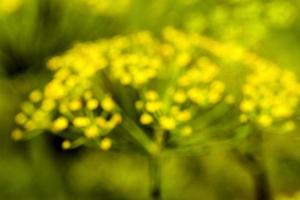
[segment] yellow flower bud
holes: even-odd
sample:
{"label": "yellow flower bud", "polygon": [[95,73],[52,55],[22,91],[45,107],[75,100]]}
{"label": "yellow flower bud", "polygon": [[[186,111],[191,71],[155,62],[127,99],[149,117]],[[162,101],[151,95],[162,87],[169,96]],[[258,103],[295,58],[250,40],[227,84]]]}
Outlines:
{"label": "yellow flower bud", "polygon": [[124,85],[129,85],[132,81],[132,79],[130,75],[129,74],[125,74],[121,77],[120,82]]}
{"label": "yellow flower bud", "polygon": [[100,132],[99,128],[98,127],[94,125],[94,126],[89,127],[86,129],[85,129],[84,133],[87,138],[92,139],[93,139],[99,136]]}
{"label": "yellow flower bud", "polygon": [[258,118],[258,122],[261,126],[265,127],[269,127],[273,122],[273,120],[269,115],[263,114],[262,116],[261,114]]}
{"label": "yellow flower bud", "polygon": [[146,99],[150,101],[154,101],[158,99],[158,93],[157,92],[153,90],[148,90],[150,91],[147,91],[145,95]]}
{"label": "yellow flower bud", "polygon": [[97,117],[99,118],[96,118],[96,122],[98,126],[102,128],[106,128],[108,124],[108,122],[105,118],[101,117]]}
{"label": "yellow flower bud", "polygon": [[114,114],[111,119],[111,121],[115,124],[120,124],[122,121],[122,116],[121,115],[117,113],[118,114]]}
{"label": "yellow flower bud", "polygon": [[60,132],[64,130],[68,127],[69,124],[68,119],[67,119],[64,117],[60,117],[55,120],[53,122],[51,130],[55,133],[56,133]]}
{"label": "yellow flower bud", "polygon": [[62,149],[67,150],[71,148],[72,147],[72,143],[68,140],[64,140],[62,144]]}
{"label": "yellow flower bud", "polygon": [[244,100],[244,102],[243,100],[240,106],[241,111],[246,112],[251,112],[253,111],[255,107],[255,103],[252,101],[248,100]]}
{"label": "yellow flower bud", "polygon": [[82,104],[80,100],[75,100],[71,101],[68,105],[68,106],[71,111],[77,111],[81,109],[82,108]]}
{"label": "yellow flower bud", "polygon": [[28,130],[32,130],[36,127],[36,123],[32,120],[30,120],[25,123],[25,128]]}
{"label": "yellow flower bud", "polygon": [[107,97],[109,96],[106,97],[102,100],[101,105],[104,110],[109,112],[113,110],[115,108],[115,104],[113,100],[112,101],[111,97]]}
{"label": "yellow flower bud", "polygon": [[140,120],[141,124],[146,125],[151,124],[153,122],[153,118],[150,114],[146,113],[143,113],[140,118]]}
{"label": "yellow flower bud", "polygon": [[55,101],[53,100],[47,99],[43,101],[41,107],[42,110],[46,111],[50,111],[54,109],[56,105]]}
{"label": "yellow flower bud", "polygon": [[162,128],[166,130],[173,130],[176,126],[176,122],[173,118],[164,116],[162,116],[159,120],[159,122]]}
{"label": "yellow flower bud", "polygon": [[280,105],[280,106],[275,107],[272,111],[273,116],[279,118],[283,117],[284,118],[289,117],[291,116],[293,111],[291,110],[290,109],[288,106],[284,105]]}
{"label": "yellow flower bud", "polygon": [[17,141],[22,139],[23,137],[23,133],[20,129],[16,129],[12,131],[11,135],[12,139]]}
{"label": "yellow flower bud", "polygon": [[23,113],[19,113],[15,116],[15,120],[17,124],[21,125],[25,124],[28,119],[26,115]]}
{"label": "yellow flower bud", "polygon": [[112,140],[109,138],[104,138],[100,143],[100,147],[102,150],[106,150],[105,151],[110,149],[112,145]]}
{"label": "yellow flower bud", "polygon": [[40,101],[42,98],[42,94],[39,90],[35,90],[31,92],[29,98],[31,101],[36,103]]}
{"label": "yellow flower bud", "polygon": [[89,110],[93,110],[97,108],[99,104],[98,100],[94,99],[91,99],[87,101],[87,107]]}
{"label": "yellow flower bud", "polygon": [[90,125],[91,124],[91,120],[87,117],[78,117],[74,119],[73,122],[74,126],[80,128],[86,127]]}
{"label": "yellow flower bud", "polygon": [[147,102],[146,105],[146,110],[151,113],[153,113],[159,111],[161,108],[161,102],[155,101],[153,102]]}
{"label": "yellow flower bud", "polygon": [[185,92],[181,90],[178,91],[177,90],[174,94],[174,98],[173,96],[174,102],[175,102],[179,104],[181,104],[185,102],[187,97],[186,96]]}
{"label": "yellow flower bud", "polygon": [[179,121],[185,122],[191,119],[191,114],[190,110],[186,110],[182,111],[178,113],[177,114],[176,116],[175,114],[176,119]]}

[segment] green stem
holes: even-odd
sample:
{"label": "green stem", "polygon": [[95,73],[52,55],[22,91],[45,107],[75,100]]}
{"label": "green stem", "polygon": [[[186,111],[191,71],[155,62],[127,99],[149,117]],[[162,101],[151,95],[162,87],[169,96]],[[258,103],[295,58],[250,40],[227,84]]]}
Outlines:
{"label": "green stem", "polygon": [[265,169],[261,164],[257,163],[256,170],[252,173],[254,183],[255,191],[255,199],[258,200],[271,200],[273,199],[271,194],[269,182],[267,174]]}
{"label": "green stem", "polygon": [[161,200],[162,198],[162,159],[162,153],[164,141],[164,134],[166,133],[161,130],[158,130],[154,132],[154,139],[157,149],[153,153],[149,152],[149,165],[151,181],[150,187],[151,187],[150,195],[152,200]]}
{"label": "green stem", "polygon": [[162,199],[161,180],[161,166],[162,162],[161,157],[160,155],[150,155],[149,158],[149,163],[151,182],[150,186],[151,188],[150,192],[151,198],[153,200],[160,200]]}
{"label": "green stem", "polygon": [[267,171],[265,167],[265,165],[263,161],[263,138],[261,133],[260,132],[257,134],[253,134],[253,136],[249,141],[252,148],[249,152],[243,153],[237,151],[236,153],[237,153],[239,160],[242,164],[248,171],[252,178],[254,187],[255,196],[255,200],[273,200],[273,197],[271,191],[270,183],[268,177]]}

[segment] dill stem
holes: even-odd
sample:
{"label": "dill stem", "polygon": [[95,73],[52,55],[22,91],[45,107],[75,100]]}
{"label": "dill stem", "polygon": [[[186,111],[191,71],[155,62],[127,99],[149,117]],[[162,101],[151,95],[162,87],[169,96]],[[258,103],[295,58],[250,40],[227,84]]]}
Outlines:
{"label": "dill stem", "polygon": [[241,153],[238,153],[239,159],[239,160],[242,164],[248,171],[251,176],[253,182],[254,190],[254,196],[255,200],[273,200],[273,197],[271,191],[270,183],[268,178],[268,174],[264,163],[263,160],[263,138],[261,133],[255,133],[254,135],[253,133],[253,138],[251,138],[250,143],[253,148],[253,150],[245,154]]}
{"label": "dill stem", "polygon": [[151,198],[153,200],[161,200],[162,198],[162,151],[164,139],[164,132],[162,131],[155,131],[154,134],[155,143],[156,143],[158,149],[156,150],[158,151],[149,154],[149,165],[151,181],[150,188],[151,186],[151,194],[150,192]]}
{"label": "dill stem", "polygon": [[255,199],[258,200],[271,200],[273,199],[271,194],[269,182],[268,177],[266,171],[264,167],[261,163],[256,163],[256,168],[254,172],[252,174],[254,183],[255,191]]}
{"label": "dill stem", "polygon": [[161,182],[161,156],[158,154],[154,154],[156,155],[150,155],[149,158],[149,163],[151,182],[150,186],[151,188],[150,192],[151,198],[153,200],[160,200],[162,199]]}

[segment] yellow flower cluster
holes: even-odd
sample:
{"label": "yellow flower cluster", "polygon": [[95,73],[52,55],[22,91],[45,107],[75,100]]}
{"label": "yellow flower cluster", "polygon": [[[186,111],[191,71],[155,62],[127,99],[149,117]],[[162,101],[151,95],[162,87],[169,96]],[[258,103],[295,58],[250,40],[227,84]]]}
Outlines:
{"label": "yellow flower cluster", "polygon": [[206,106],[212,104],[216,104],[222,99],[225,88],[225,84],[221,81],[216,79],[216,77],[219,72],[219,67],[206,57],[204,57],[197,60],[194,66],[192,66],[188,69],[186,71],[179,79],[179,87],[174,96],[174,100],[178,103],[184,102],[184,97],[182,96],[187,96],[191,101],[201,106]]}
{"label": "yellow flower cluster", "polygon": [[159,53],[159,42],[154,39],[149,32],[141,32],[130,36],[117,37],[109,41],[109,47],[107,50],[108,58],[110,65],[110,73],[112,77],[120,81],[124,85],[130,85],[136,87],[140,87],[148,82],[157,76],[162,66],[162,61],[161,57]]}
{"label": "yellow flower cluster", "polygon": [[[252,72],[248,75],[245,83],[242,88],[243,99],[240,105],[240,109],[242,112],[240,119],[242,122],[251,121],[262,127],[270,127],[272,124],[288,120],[294,113],[299,102],[300,92],[300,85],[297,80],[296,75],[289,71],[281,69],[276,66],[268,65],[257,65],[251,69]],[[287,129],[293,129],[295,126],[292,121],[287,121],[284,126]]]}
{"label": "yellow flower cluster", "polygon": [[[140,125],[157,133],[172,132],[187,136],[194,131],[190,121],[198,118],[201,112],[209,110],[221,103],[233,104],[237,101],[234,96],[226,94],[225,82],[220,77],[222,66],[226,63],[219,60],[231,60],[249,68],[251,72],[247,77],[242,90],[242,101],[240,105],[241,115],[239,119],[243,122],[252,122],[262,127],[269,127],[284,120],[283,129],[288,130],[295,128],[295,124],[288,119],[293,115],[298,104],[300,92],[300,87],[294,74],[241,49],[226,45],[222,45],[208,38],[195,34],[186,34],[172,28],[165,28],[162,39],[156,39],[148,32],[141,32],[126,36],[120,36],[91,43],[79,44],[61,56],[55,57],[49,60],[48,65],[55,73],[53,78],[45,87],[43,91],[33,91],[29,96],[29,101],[22,106],[22,112],[16,115],[16,121],[20,127],[12,132],[12,137],[17,140],[27,136],[25,132],[30,132],[48,130],[54,133],[67,132],[71,134],[60,134],[67,139],[62,145],[65,150],[91,141],[103,149],[109,149],[113,143],[107,134],[120,124],[123,118],[127,119],[126,112],[121,112],[123,104],[118,104],[114,101],[113,96],[120,103],[125,98],[135,101],[136,109],[132,113],[138,114]],[[126,97],[128,91],[133,91],[134,96]]]}
{"label": "yellow flower cluster", "polygon": [[[157,130],[170,131],[179,131],[184,135],[188,135],[192,133],[192,128],[187,124],[200,109],[204,109],[217,104],[224,98],[225,84],[218,79],[220,67],[204,54],[202,48],[194,44],[190,36],[171,28],[164,29],[164,36],[165,42],[162,43],[161,48],[162,59],[164,62],[164,66],[157,78],[150,86],[141,93],[141,97],[136,103],[136,108],[141,111],[140,120],[140,124],[150,126]],[[166,85],[161,90],[158,85]],[[156,88],[151,85],[158,86]]]}
{"label": "yellow flower cluster", "polygon": [[198,109],[202,109],[217,104],[223,99],[225,87],[224,83],[221,81],[216,79],[218,72],[218,67],[210,61],[206,56],[197,60],[195,64],[184,70],[182,72],[175,83],[169,91],[166,91],[167,94],[159,96],[158,91],[152,90],[147,90],[142,93],[142,98],[136,102],[137,109],[142,111],[140,118],[141,125],[153,125],[158,129],[170,131],[181,127],[182,134],[189,135],[192,131],[191,127],[183,125],[191,119]]}
{"label": "yellow flower cluster", "polygon": [[[89,90],[85,90],[80,92],[77,96],[74,90],[60,98],[49,96],[38,91],[32,92],[29,98],[30,101],[23,104],[22,108],[22,112],[16,115],[15,119],[19,127],[12,132],[12,137],[17,140],[29,136],[32,131],[39,131],[48,130],[56,134],[58,134],[67,129],[71,132],[76,132],[74,142],[69,140],[65,141],[62,145],[63,148],[71,148],[73,144],[77,145],[76,138],[84,142],[96,142],[103,149],[108,149],[109,144],[107,134],[122,121],[122,118],[115,103],[110,96],[95,97],[93,92]],[[77,88],[81,87],[78,83]],[[64,84],[62,87],[66,87]],[[83,141],[82,138],[86,138]]]}
{"label": "yellow flower cluster", "polygon": [[16,116],[16,122],[21,126],[12,133],[13,138],[20,139],[27,136],[25,132],[32,131],[49,130],[55,133],[59,133],[67,129],[75,133],[73,141],[69,140],[65,141],[62,145],[63,148],[69,148],[80,143],[89,142],[93,142],[99,145],[103,149],[107,149],[111,146],[107,134],[119,124],[121,123],[122,119],[116,104],[110,95],[105,93],[98,87],[93,84],[96,73],[106,67],[106,60],[102,58],[101,50],[101,46],[97,44],[79,44],[61,57],[55,57],[49,61],[49,68],[55,70],[54,77],[45,87],[43,92],[38,91],[34,91],[30,94],[29,99],[22,108],[22,112]]}
{"label": "yellow flower cluster", "polygon": [[[184,124],[191,119],[192,115],[192,111],[188,108],[183,108],[184,102],[176,103],[171,99],[171,106],[167,108],[167,104],[163,102],[162,98],[156,91],[152,90],[148,90],[142,94],[142,99],[137,101],[136,104],[137,109],[142,113],[140,117],[140,122],[142,125],[149,126],[149,125],[157,131],[159,130],[168,131],[172,131],[177,129],[185,130],[185,134],[190,134],[192,131],[190,127]],[[183,95],[185,99],[187,95]],[[188,132],[190,133],[186,133],[188,128]]]}

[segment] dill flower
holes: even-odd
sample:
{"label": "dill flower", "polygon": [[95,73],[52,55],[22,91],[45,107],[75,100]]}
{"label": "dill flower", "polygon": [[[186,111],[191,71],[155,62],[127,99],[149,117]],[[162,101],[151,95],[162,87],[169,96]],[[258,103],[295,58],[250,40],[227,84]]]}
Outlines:
{"label": "dill flower", "polygon": [[115,104],[111,98],[109,97],[105,97],[101,102],[101,104],[104,110],[106,111],[110,111],[114,109],[115,105]]}
{"label": "dill flower", "polygon": [[[200,152],[203,143],[211,145],[208,140],[229,137],[227,132],[251,131],[258,127],[263,131],[267,130],[287,132],[297,128],[292,119],[299,102],[300,87],[295,74],[290,71],[282,69],[271,63],[241,48],[231,45],[219,43],[209,38],[194,33],[188,34],[167,26],[159,39],[148,32],[141,32],[125,36],[120,36],[88,43],[77,44],[70,50],[49,60],[48,66],[54,73],[53,77],[41,91],[36,90],[29,95],[29,100],[22,105],[21,112],[16,115],[17,128],[12,132],[12,138],[16,140],[25,139],[40,132],[50,131],[64,138],[62,148],[66,150],[83,145],[95,147],[104,151],[111,149],[125,149],[120,145],[125,145],[129,148],[140,147],[148,155],[158,174],[160,169],[157,165],[161,158],[162,153],[180,150],[187,152]],[[231,88],[230,82],[222,77],[222,72],[227,70],[227,63],[245,67],[246,77],[240,88],[239,95],[235,95]],[[251,161],[256,163],[256,158]],[[241,130],[245,127],[250,129]]]}
{"label": "dill flower", "polygon": [[68,119],[67,119],[63,117],[59,117],[58,119],[54,120],[52,126],[52,130],[55,134],[55,132],[60,132],[68,127]]}
{"label": "dill flower", "polygon": [[[16,116],[16,121],[19,126],[21,131],[24,131],[24,138],[29,137],[34,132],[48,130],[58,134],[65,131],[75,132],[70,134],[71,139],[66,140],[62,145],[62,148],[67,149],[72,148],[87,142],[98,143],[104,135],[107,135],[116,125],[120,123],[122,117],[118,114],[118,108],[113,100],[103,92],[95,94],[92,84],[94,75],[98,71],[106,67],[106,61],[101,54],[96,54],[96,52],[101,51],[101,46],[93,44],[77,45],[71,50],[64,55],[50,59],[48,63],[49,68],[55,71],[53,78],[45,87],[43,91],[35,90],[29,96],[29,101],[24,103],[22,107],[22,112]],[[101,117],[105,123],[105,127],[100,127],[95,119]],[[16,134],[12,134],[13,138],[17,140]],[[75,134],[78,130],[81,134]]]}
{"label": "dill flower", "polygon": [[[163,139],[167,138],[182,144],[181,136],[193,138],[195,134],[204,127],[208,127],[216,119],[232,109],[238,104],[241,112],[239,117],[240,123],[253,123],[263,128],[268,128],[275,124],[280,124],[282,130],[291,130],[295,128],[295,124],[290,120],[295,111],[299,97],[299,85],[294,74],[289,71],[280,68],[238,47],[219,43],[211,39],[194,33],[188,34],[167,26],[163,32],[161,38],[155,37],[149,32],[140,32],[125,36],[118,36],[93,42],[77,44],[71,49],[60,56],[56,56],[48,61],[48,67],[54,72],[54,76],[46,85],[42,91],[36,90],[29,95],[29,101],[23,104],[22,111],[16,117],[16,121],[25,138],[34,132],[48,130],[54,133],[65,132],[69,134],[58,134],[67,139],[71,144],[69,148],[74,148],[87,143],[96,145],[104,150],[109,149],[115,143],[109,142],[100,142],[106,138],[110,140],[118,140],[115,136],[119,130],[124,129],[136,139],[148,151],[152,153],[159,151]],[[228,91],[228,83],[222,79],[222,71],[228,60],[247,66],[247,77],[245,83],[242,87],[242,101]]]}
{"label": "dill flower", "polygon": [[[246,78],[246,83],[242,86],[242,90],[243,98],[240,104],[240,109],[244,117],[242,117],[241,121],[246,121],[242,119],[243,118],[247,118],[247,119],[261,127],[266,128],[270,127],[273,124],[277,124],[290,119],[294,114],[299,102],[300,92],[300,85],[295,75],[290,71],[278,68],[277,66],[267,65],[258,65],[251,68],[251,72]],[[289,130],[293,128],[293,126],[290,126],[290,128],[284,130]]]}
{"label": "dill flower", "polygon": [[20,140],[23,138],[23,133],[20,129],[16,129],[12,131],[11,135],[12,139],[17,140],[15,141]]}
{"label": "dill flower", "polygon": [[112,144],[112,142],[110,138],[105,138],[101,141],[100,146],[100,148],[103,150],[107,150],[111,148]]}
{"label": "dill flower", "polygon": [[64,140],[62,144],[62,148],[65,150],[70,149],[72,145],[72,143],[68,140]]}
{"label": "dill flower", "polygon": [[[226,88],[224,82],[219,78],[220,68],[207,54],[203,54],[204,49],[197,43],[193,43],[194,38],[189,35],[171,28],[165,28],[162,39],[155,38],[150,33],[145,31],[126,36],[117,36],[111,39],[100,40],[95,42],[77,44],[71,49],[60,56],[55,56],[48,61],[48,68],[55,72],[52,80],[45,86],[43,91],[34,90],[29,97],[30,101],[23,105],[23,113],[16,115],[16,120],[21,129],[25,132],[39,130],[37,131],[49,130],[54,133],[69,132],[68,141],[72,145],[63,145],[66,149],[87,143],[100,143],[115,127],[123,125],[123,118],[128,118],[125,111],[124,104],[120,104],[124,98],[122,93],[130,88],[139,94],[132,100],[137,107],[134,111],[139,118],[138,125],[144,128],[149,128],[155,132],[183,132],[183,135],[190,135],[193,131],[193,127],[189,125],[189,121],[195,117],[202,110],[215,106],[223,100]],[[105,142],[99,146],[103,149],[108,149],[110,142]],[[150,149],[154,145],[148,144]]]}
{"label": "dill flower", "polygon": [[150,114],[146,113],[143,113],[140,118],[140,120],[141,124],[146,125],[151,124],[153,122],[153,118]]}

